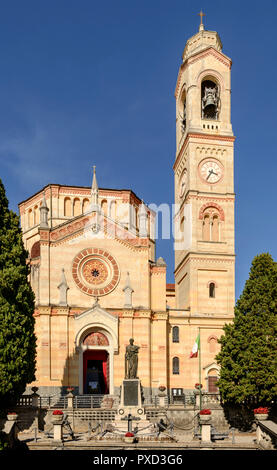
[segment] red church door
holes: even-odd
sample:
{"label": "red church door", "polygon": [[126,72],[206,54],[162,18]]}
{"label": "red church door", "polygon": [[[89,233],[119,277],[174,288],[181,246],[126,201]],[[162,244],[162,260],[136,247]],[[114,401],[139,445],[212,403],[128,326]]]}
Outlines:
{"label": "red church door", "polygon": [[83,355],[83,394],[109,394],[108,371],[108,355],[107,351],[101,350],[86,350]]}

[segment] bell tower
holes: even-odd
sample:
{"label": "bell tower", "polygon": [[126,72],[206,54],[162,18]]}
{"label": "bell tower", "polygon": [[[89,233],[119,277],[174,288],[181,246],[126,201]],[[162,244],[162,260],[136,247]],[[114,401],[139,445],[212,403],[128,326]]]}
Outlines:
{"label": "bell tower", "polygon": [[175,273],[176,307],[190,310],[190,315],[199,317],[232,316],[235,298],[234,273],[235,256],[234,247],[234,209],[233,152],[234,138],[231,122],[231,59],[222,52],[222,43],[217,32],[205,30],[202,19],[204,13],[200,12],[201,20],[198,33],[187,41],[183,54],[175,91],[176,105],[176,157],[174,165],[175,185]]}

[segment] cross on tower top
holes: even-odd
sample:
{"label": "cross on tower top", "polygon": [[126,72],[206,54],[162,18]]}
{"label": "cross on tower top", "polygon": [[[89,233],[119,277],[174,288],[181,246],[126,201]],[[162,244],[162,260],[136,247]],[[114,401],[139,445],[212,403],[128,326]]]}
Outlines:
{"label": "cross on tower top", "polygon": [[200,30],[204,29],[203,20],[203,16],[206,16],[205,12],[204,14],[201,8],[200,14],[199,12],[198,15],[200,16],[201,20],[200,24],[199,29]]}

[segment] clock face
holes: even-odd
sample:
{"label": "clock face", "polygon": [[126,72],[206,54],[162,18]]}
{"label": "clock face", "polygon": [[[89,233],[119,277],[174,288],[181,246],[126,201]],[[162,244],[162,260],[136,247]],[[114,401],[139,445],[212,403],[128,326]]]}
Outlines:
{"label": "clock face", "polygon": [[218,182],[221,178],[223,174],[223,166],[217,161],[212,159],[208,159],[201,163],[200,168],[200,173],[201,177],[206,183],[210,184],[214,184]]}
{"label": "clock face", "polygon": [[180,180],[179,187],[179,196],[180,198],[184,195],[187,184],[187,170],[185,170],[182,175]]}

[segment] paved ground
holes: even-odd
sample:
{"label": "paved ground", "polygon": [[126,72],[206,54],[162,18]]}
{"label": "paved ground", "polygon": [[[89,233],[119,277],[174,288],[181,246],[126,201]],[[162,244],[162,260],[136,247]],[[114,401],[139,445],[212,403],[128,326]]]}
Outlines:
{"label": "paved ground", "polygon": [[18,438],[27,445],[30,450],[45,450],[64,449],[72,450],[121,449],[125,448],[144,449],[198,449],[203,448],[236,450],[239,449],[252,450],[257,449],[255,443],[256,433],[238,433],[223,440],[218,440],[208,444],[203,443],[198,439],[193,439],[191,434],[178,432],[174,434],[175,440],[162,441],[157,439],[155,440],[141,440],[137,443],[131,444],[127,444],[118,438],[115,440],[112,435],[108,435],[100,440],[95,438],[88,438],[88,433],[79,433],[75,434],[75,440],[73,440],[67,435],[64,436],[64,442],[54,441],[52,437],[46,437],[43,432],[38,433],[36,441],[34,433],[20,432]]}

